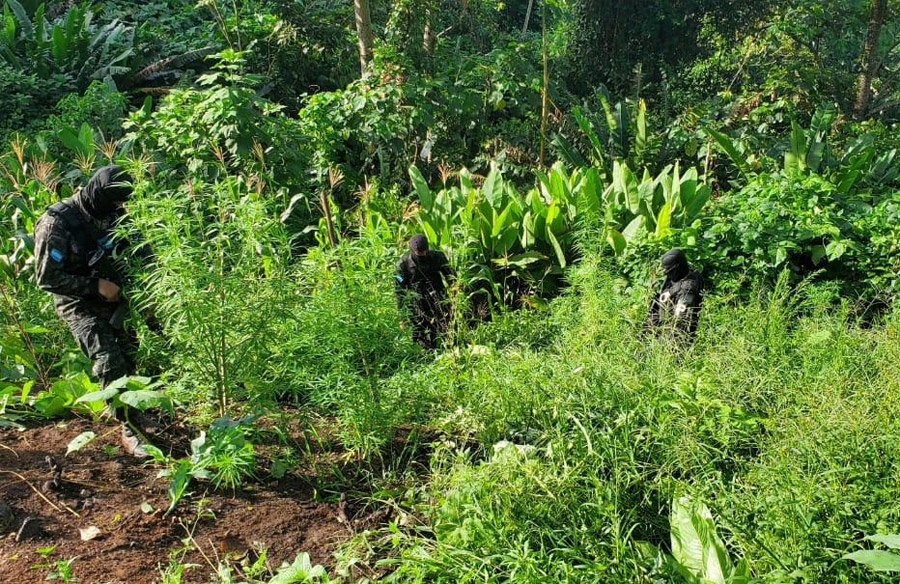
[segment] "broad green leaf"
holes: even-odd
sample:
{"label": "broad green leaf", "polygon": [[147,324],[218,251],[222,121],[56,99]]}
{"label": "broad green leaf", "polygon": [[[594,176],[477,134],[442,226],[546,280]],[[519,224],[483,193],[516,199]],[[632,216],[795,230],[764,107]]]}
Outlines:
{"label": "broad green leaf", "polygon": [[546,220],[547,229],[559,233],[562,227],[562,217],[560,208],[554,203],[554,204],[549,205],[547,209]]}
{"label": "broad green leaf", "polygon": [[559,154],[560,158],[572,167],[579,168],[589,166],[589,163],[580,152],[576,149],[572,143],[561,134],[557,134],[551,142],[556,148]]}
{"label": "broad green leaf", "polygon": [[423,222],[421,225],[425,235],[428,240],[432,242],[440,242],[440,238],[439,238],[435,229],[431,223],[427,222]]}
{"label": "broad green leaf", "polygon": [[66,456],[72,452],[79,450],[91,442],[96,438],[96,434],[91,431],[87,431],[80,434],[67,444]]}
{"label": "broad green leaf", "polygon": [[685,224],[692,222],[700,213],[703,208],[710,199],[711,195],[711,188],[705,184],[699,187],[695,192],[693,198],[688,205],[686,204],[683,217]]}
{"label": "broad green leaf", "polygon": [[881,543],[891,548],[900,550],[900,535],[896,534],[874,534],[865,538],[866,540]]}
{"label": "broad green leaf", "polygon": [[165,463],[168,461],[168,457],[157,447],[150,444],[145,444],[144,447],[145,451],[158,463]]}
{"label": "broad green leaf", "polygon": [[523,253],[514,255],[507,257],[498,258],[493,260],[493,262],[504,267],[509,266],[523,267],[534,263],[548,260],[547,256],[537,251],[530,251]]}
{"label": "broad green leaf", "polygon": [[495,206],[495,202],[502,196],[502,179],[499,172],[493,163],[489,172],[482,186],[481,191],[486,201],[493,207]]}
{"label": "broad green leaf", "polygon": [[546,233],[548,241],[550,242],[556,254],[559,266],[565,268],[567,264],[565,256],[561,247],[556,237],[550,228],[549,223],[547,226]]}
{"label": "broad green leaf", "polygon": [[900,572],[900,555],[891,552],[880,550],[861,550],[843,556],[843,559],[853,560],[858,563],[862,564],[875,571],[890,572]]}
{"label": "broad green leaf", "polygon": [[646,204],[651,208],[653,208],[654,196],[657,186],[656,180],[648,180],[650,181],[645,180],[640,183],[638,189],[638,193],[640,200]]}
{"label": "broad green leaf", "polygon": [[785,262],[787,258],[787,250],[784,246],[779,246],[776,250],[774,266],[778,266]]}
{"label": "broad green leaf", "polygon": [[819,245],[815,245],[811,250],[811,259],[814,265],[818,265],[821,261],[826,255],[826,251],[825,246]]}
{"label": "broad green leaf", "polygon": [[618,161],[614,163],[613,178],[613,183],[618,191],[624,194],[625,205],[632,214],[638,214],[641,200],[638,186],[636,178],[626,164]]}
{"label": "broad green leaf", "polygon": [[833,261],[839,258],[845,254],[846,248],[845,244],[841,241],[831,241],[826,247],[826,254],[829,260]]}
{"label": "broad green leaf", "polygon": [[645,220],[643,216],[637,216],[630,222],[622,232],[622,234],[627,242],[635,241],[640,233],[644,230],[645,224]]}
{"label": "broad green leaf", "polygon": [[710,128],[705,129],[713,138],[716,142],[725,152],[740,171],[744,175],[745,179],[750,179],[752,174],[749,163],[746,157],[740,153],[730,138],[726,135]]}
{"label": "broad green leaf", "polygon": [[54,59],[58,61],[63,61],[66,57],[68,50],[68,40],[65,35],[62,27],[56,24],[52,29],[52,46],[51,48]]}
{"label": "broad green leaf", "polygon": [[673,213],[680,208],[687,208],[692,204],[694,199],[697,195],[698,189],[698,178],[696,168],[690,168],[680,179],[677,197],[673,197],[672,206]]}
{"label": "broad green leaf", "polygon": [[820,166],[827,146],[826,140],[832,124],[836,116],[836,108],[832,105],[827,105],[817,109],[812,118],[808,134],[808,150],[806,162],[808,169],[814,172],[818,172]]}
{"label": "broad green leaf", "polygon": [[418,196],[420,204],[427,210],[431,210],[434,204],[434,197],[423,176],[416,166],[412,165],[409,169],[409,175]]}
{"label": "broad green leaf", "polygon": [[68,127],[65,127],[60,130],[58,136],[65,147],[78,154],[88,155],[92,152],[88,152],[73,129]]}
{"label": "broad green leaf", "polygon": [[792,120],[791,145],[790,153],[785,155],[785,170],[789,170],[802,171],[806,170],[806,165],[807,143],[805,133],[796,120]]}
{"label": "broad green leaf", "polygon": [[621,233],[614,229],[610,228],[607,233],[607,241],[613,250],[615,255],[621,255],[626,248],[627,244],[625,237]]}
{"label": "broad green leaf", "polygon": [[603,186],[602,181],[597,170],[593,168],[589,168],[583,175],[577,191],[579,198],[578,204],[580,213],[589,213],[592,215],[599,213],[603,191]]}
{"label": "broad green leaf", "polygon": [[504,255],[508,253],[516,242],[519,235],[518,230],[511,226],[504,231],[496,245],[495,250],[498,255]]}
{"label": "broad green leaf", "polygon": [[549,190],[550,200],[557,203],[567,202],[571,200],[571,194],[567,180],[566,172],[562,166],[561,162],[557,162],[552,166],[549,178]]}
{"label": "broad green leaf", "polygon": [[165,409],[170,415],[174,415],[172,403],[169,397],[160,391],[142,390],[135,390],[131,391],[127,391],[119,395],[119,400],[124,404],[135,408],[142,411],[152,408],[157,407]]}
{"label": "broad green leaf", "polygon": [[611,133],[610,140],[615,150],[614,155],[623,158],[627,157],[630,147],[630,120],[629,111],[623,102],[617,102],[614,109],[613,115],[615,123],[610,126]]}
{"label": "broad green leaf", "polygon": [[536,241],[535,232],[535,223],[534,218],[530,210],[524,214],[521,224],[521,236],[520,240],[523,249],[527,249],[534,245]]}
{"label": "broad green leaf", "polygon": [[79,130],[78,139],[82,145],[84,152],[89,154],[93,153],[94,149],[93,131],[88,123],[83,122]]}
{"label": "broad green leaf", "polygon": [[491,231],[491,236],[496,239],[507,227],[510,221],[510,216],[515,204],[514,202],[510,202],[496,218]]}
{"label": "broad green leaf", "polygon": [[655,234],[656,238],[661,238],[668,234],[671,221],[671,209],[668,202],[664,203],[658,214],[656,222],[656,229]]}
{"label": "broad green leaf", "polygon": [[672,555],[675,560],[697,578],[716,584],[726,584],[726,578],[732,574],[733,570],[723,543],[719,538],[711,514],[705,504],[692,502],[688,497],[682,497],[673,501],[670,517]]}
{"label": "broad green leaf", "polygon": [[590,158],[593,163],[601,169],[605,168],[603,149],[599,136],[592,123],[582,112],[579,108],[575,107],[572,111],[574,117],[579,127],[591,144],[592,150]]}
{"label": "broad green leaf", "polygon": [[168,489],[168,495],[170,499],[170,505],[166,513],[166,515],[173,510],[177,503],[183,496],[191,480],[191,469],[192,465],[190,461],[186,459],[178,460],[175,470],[172,474]]}
{"label": "broad green leaf", "polygon": [[32,23],[28,16],[26,11],[22,5],[16,0],[7,0],[7,4],[15,15],[24,38],[31,40],[35,38],[35,31]]}
{"label": "broad green leaf", "polygon": [[325,569],[320,565],[313,566],[308,553],[304,552],[299,554],[291,565],[285,565],[279,568],[276,574],[267,584],[294,584],[310,582],[323,578],[327,575]]}
{"label": "broad green leaf", "polygon": [[119,394],[119,389],[114,387],[107,387],[106,389],[102,389],[99,391],[94,391],[87,393],[75,400],[75,404],[88,403],[98,401],[106,401],[111,399]]}

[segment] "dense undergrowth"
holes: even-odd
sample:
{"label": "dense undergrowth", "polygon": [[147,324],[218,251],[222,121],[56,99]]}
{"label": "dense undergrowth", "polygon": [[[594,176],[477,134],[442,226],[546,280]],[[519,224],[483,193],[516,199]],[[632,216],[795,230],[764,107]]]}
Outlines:
{"label": "dense undergrowth", "polygon": [[[755,580],[768,582],[875,581],[875,575],[840,559],[858,546],[857,534],[891,530],[897,521],[897,321],[891,314],[874,327],[862,322],[856,306],[838,302],[827,288],[806,287],[796,292],[784,286],[753,292],[746,303],[719,296],[709,300],[697,342],[683,353],[642,335],[643,299],[622,292],[619,280],[593,261],[575,271],[573,290],[532,323],[506,330],[502,341],[461,348],[413,375],[395,376],[397,403],[429,401],[426,423],[448,433],[432,455],[433,480],[420,492],[399,504],[407,519],[388,532],[367,535],[356,550],[370,550],[371,559],[391,556],[397,581],[599,581],[634,582],[669,581],[676,576],[644,542],[667,549],[670,535],[669,518],[673,499],[686,495],[707,502],[734,561],[745,559]],[[552,329],[552,338],[542,338],[537,331]]]}
{"label": "dense undergrowth", "polygon": [[[886,553],[894,540],[870,536],[900,533],[900,318],[892,303],[900,285],[900,139],[897,104],[900,14],[888,5],[873,45],[867,42],[869,3],[822,0],[738,7],[719,2],[633,4],[575,0],[532,7],[531,2],[402,2],[372,6],[376,46],[359,78],[350,5],[321,0],[110,2],[45,8],[35,1],[5,0],[0,32],[0,352],[0,426],[12,429],[69,416],[97,417],[107,402],[175,410],[197,436],[187,456],[154,450],[173,508],[197,502],[191,492],[282,478],[309,463],[322,472],[312,480],[320,495],[389,511],[389,519],[342,544],[330,573],[296,563],[308,581],[483,582],[888,582],[892,579],[844,556],[863,550]],[[67,330],[33,280],[34,223],[48,205],[77,191],[100,165],[123,164],[135,178],[133,199],[117,233],[153,249],[150,265],[124,258],[140,376],[101,393]],[[453,318],[441,350],[427,354],[410,340],[394,298],[393,267],[415,231],[445,251],[458,276],[447,299]],[[662,251],[682,247],[709,284],[696,341],[682,348],[650,333],[643,326]],[[356,472],[330,471],[279,427],[289,416],[334,438],[343,460],[358,463]],[[634,16],[622,30],[594,14],[625,13]],[[871,73],[865,104],[855,94],[857,80]],[[262,453],[253,443],[274,437],[278,453]],[[180,581],[177,562],[162,571],[166,582]]]}

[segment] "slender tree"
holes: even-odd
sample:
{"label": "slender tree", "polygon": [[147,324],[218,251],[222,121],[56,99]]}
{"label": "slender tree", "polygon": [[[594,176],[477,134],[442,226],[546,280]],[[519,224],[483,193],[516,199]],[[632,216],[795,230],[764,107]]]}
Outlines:
{"label": "slender tree", "polygon": [[354,0],[354,7],[356,27],[358,35],[359,52],[361,69],[361,74],[365,76],[372,59],[373,46],[374,42],[372,28],[369,0]]}
{"label": "slender tree", "polygon": [[854,108],[854,113],[858,120],[868,115],[871,93],[872,81],[877,74],[881,62],[878,55],[878,47],[881,30],[885,20],[887,0],[872,0],[871,16],[869,20],[867,36],[863,51],[863,69],[859,78],[857,96]]}

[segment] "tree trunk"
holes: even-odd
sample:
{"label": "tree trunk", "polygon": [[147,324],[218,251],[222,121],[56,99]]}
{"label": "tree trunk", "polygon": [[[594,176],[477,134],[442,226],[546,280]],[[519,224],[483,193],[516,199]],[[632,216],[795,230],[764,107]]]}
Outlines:
{"label": "tree trunk", "polygon": [[531,14],[534,0],[529,0],[527,7],[525,18],[522,30],[523,37],[527,32],[530,21]]}
{"label": "tree trunk", "polygon": [[854,112],[857,119],[862,119],[868,114],[870,102],[872,81],[877,74],[880,63],[877,53],[880,33],[885,17],[887,0],[872,0],[872,9],[868,27],[868,31],[863,54],[863,71],[860,75],[857,95]]}
{"label": "tree trunk", "polygon": [[372,53],[374,41],[373,37],[370,10],[369,0],[354,0],[354,7],[356,27],[358,35],[359,52],[361,69],[361,73],[364,77],[372,60]]}
{"label": "tree trunk", "polygon": [[546,0],[542,0],[542,4],[541,21],[542,35],[542,49],[543,71],[541,103],[542,103],[541,112],[540,140],[539,167],[543,170],[545,157],[545,147],[549,113],[549,73],[548,50],[546,30]]}
{"label": "tree trunk", "polygon": [[433,55],[437,38],[432,21],[434,16],[435,11],[431,5],[425,8],[425,18],[423,36],[423,48],[426,54],[430,56]]}

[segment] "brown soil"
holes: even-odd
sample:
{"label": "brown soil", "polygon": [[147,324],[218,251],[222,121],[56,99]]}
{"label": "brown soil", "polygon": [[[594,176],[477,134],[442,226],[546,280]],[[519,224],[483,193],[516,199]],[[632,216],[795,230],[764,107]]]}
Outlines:
{"label": "brown soil", "polygon": [[[167,479],[157,477],[158,465],[145,464],[124,454],[119,444],[118,425],[75,419],[60,423],[35,426],[22,431],[0,429],[0,495],[15,511],[15,525],[0,531],[0,583],[43,582],[57,561],[73,558],[72,574],[81,583],[119,583],[136,584],[160,581],[160,571],[172,557],[197,566],[185,570],[182,582],[208,582],[218,562],[229,562],[238,568],[242,562],[252,562],[259,550],[267,548],[267,565],[274,569],[284,561],[292,561],[299,552],[308,552],[313,562],[329,566],[335,545],[350,536],[344,504],[318,501],[308,482],[295,477],[264,485],[253,485],[239,493],[205,492],[206,484],[191,483],[192,496],[186,496],[168,517],[162,517],[168,503],[166,495]],[[99,437],[83,449],[65,456],[68,442],[89,429]],[[45,485],[52,477],[46,457],[50,455],[64,467],[60,486]],[[40,528],[17,543],[16,534],[26,517],[36,517]],[[101,531],[97,538],[82,542],[79,530],[93,525]],[[56,545],[45,560],[36,550]],[[146,502],[154,509],[147,514],[141,507]],[[44,500],[34,489],[38,489],[49,501]]]}

